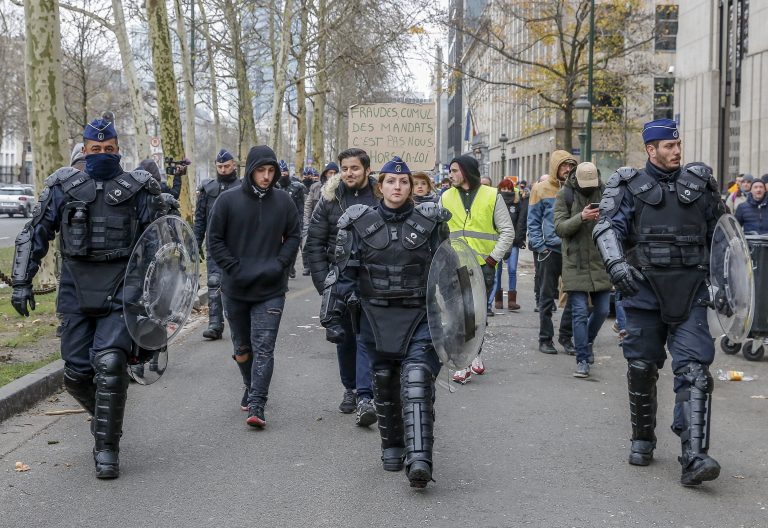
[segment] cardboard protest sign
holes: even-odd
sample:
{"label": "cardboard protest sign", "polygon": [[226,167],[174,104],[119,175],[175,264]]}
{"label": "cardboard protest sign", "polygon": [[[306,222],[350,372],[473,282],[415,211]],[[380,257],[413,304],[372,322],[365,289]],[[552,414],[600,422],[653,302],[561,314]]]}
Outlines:
{"label": "cardboard protest sign", "polygon": [[435,159],[435,136],[436,124],[434,104],[379,103],[375,104],[354,105],[349,108],[348,146],[364,149],[370,156],[372,169],[376,170],[395,156],[401,157],[412,171],[434,169]]}

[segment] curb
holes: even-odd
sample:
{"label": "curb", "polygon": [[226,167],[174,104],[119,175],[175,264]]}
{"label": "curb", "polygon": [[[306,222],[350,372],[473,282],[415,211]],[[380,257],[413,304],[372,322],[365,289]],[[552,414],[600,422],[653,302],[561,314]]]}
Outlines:
{"label": "curb", "polygon": [[[60,359],[15,380],[4,386],[0,387],[0,423],[14,415],[25,411],[44,399],[61,390],[63,386],[63,379],[64,361]],[[199,290],[196,306],[207,304],[208,294],[207,287]]]}

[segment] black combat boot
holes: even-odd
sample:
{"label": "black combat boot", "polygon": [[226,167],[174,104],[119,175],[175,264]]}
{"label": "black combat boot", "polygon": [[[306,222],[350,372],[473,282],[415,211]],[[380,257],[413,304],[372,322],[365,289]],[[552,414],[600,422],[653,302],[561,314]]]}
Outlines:
{"label": "black combat boot", "polygon": [[713,379],[706,366],[698,363],[691,363],[675,372],[675,381],[676,395],[674,432],[680,436],[682,452],[679,461],[682,467],[681,484],[685,486],[698,486],[704,481],[715,480],[720,474],[720,464],[708,455],[710,432],[711,396],[713,389]]}
{"label": "black combat boot", "polygon": [[248,402],[251,383],[251,376],[253,360],[252,354],[248,352],[248,359],[244,362],[237,362],[236,356],[233,356],[241,373],[243,381],[245,387],[243,396],[240,405],[242,411],[248,411]]}
{"label": "black combat boot", "polygon": [[64,371],[64,385],[68,393],[93,417],[95,410],[96,387],[92,373],[86,374],[79,373],[65,366]]}
{"label": "black combat boot", "polygon": [[403,364],[401,376],[404,426],[406,442],[406,473],[412,487],[423,488],[432,480],[432,462],[434,411],[434,378],[425,363]]}
{"label": "black combat boot", "polygon": [[122,432],[122,427],[128,384],[126,369],[126,353],[117,349],[108,349],[97,353],[95,358],[96,374],[95,413],[91,423],[92,432],[95,439],[95,446],[93,451],[97,478],[104,479],[110,479],[119,477],[119,443]]}
{"label": "black combat boot", "polygon": [[223,320],[223,309],[220,286],[220,277],[216,274],[211,274],[208,279],[208,295],[209,323],[208,327],[203,333],[204,338],[212,340],[217,340],[222,338],[224,325]]}
{"label": "black combat boot", "polygon": [[650,464],[653,458],[653,451],[656,446],[656,438],[655,434],[657,403],[657,393],[656,384],[658,377],[658,370],[655,364],[644,360],[631,360],[628,364],[627,375],[632,431],[631,451],[629,457],[629,464],[640,466],[646,466]]}
{"label": "black combat boot", "polygon": [[379,430],[382,441],[382,457],[383,469],[387,471],[399,471],[403,469],[405,453],[405,442],[404,438],[400,378],[399,368],[395,367],[390,369],[380,369],[374,370],[373,375],[374,404],[376,409]]}

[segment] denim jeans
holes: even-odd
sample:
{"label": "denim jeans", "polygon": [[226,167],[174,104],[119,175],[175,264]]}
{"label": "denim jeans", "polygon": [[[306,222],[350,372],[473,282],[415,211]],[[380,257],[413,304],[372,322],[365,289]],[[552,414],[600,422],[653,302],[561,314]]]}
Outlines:
{"label": "denim jeans", "polygon": [[[508,272],[508,290],[511,291],[516,290],[517,278],[517,268],[519,253],[519,248],[513,245],[510,250],[510,257],[506,261]],[[492,304],[497,291],[502,287],[502,276],[504,260],[503,260],[497,264],[494,286],[489,296],[489,306]]]}
{"label": "denim jeans", "polygon": [[[537,253],[541,286],[539,300],[539,314],[540,318],[539,343],[553,340],[554,330],[552,319],[552,314],[559,295],[559,281],[562,270],[562,254],[552,251],[546,253],[542,252]],[[571,306],[570,300],[562,312],[559,328],[559,339],[568,339],[573,336]]]}
{"label": "denim jeans", "polygon": [[614,298],[615,305],[616,321],[617,326],[619,330],[624,330],[626,326],[626,314],[623,305],[621,301],[621,293],[617,291]]}
{"label": "denim jeans", "polygon": [[[588,345],[594,341],[609,312],[610,291],[591,292],[575,291],[569,291],[568,294],[572,312],[572,322],[574,342],[577,362],[589,360],[589,350]],[[593,309],[590,314],[588,303],[591,296]]]}
{"label": "denim jeans", "polygon": [[263,405],[267,402],[268,392],[274,366],[274,349],[285,301],[284,295],[261,302],[251,302],[236,300],[223,295],[225,315],[229,323],[235,355],[251,354],[253,358],[251,373],[251,385],[249,391],[249,402]]}
{"label": "denim jeans", "polygon": [[368,350],[362,339],[353,333],[350,316],[344,316],[342,324],[345,335],[344,340],[336,345],[340,376],[343,386],[348,390],[356,390],[358,398],[362,397],[373,398],[372,385],[372,373]]}

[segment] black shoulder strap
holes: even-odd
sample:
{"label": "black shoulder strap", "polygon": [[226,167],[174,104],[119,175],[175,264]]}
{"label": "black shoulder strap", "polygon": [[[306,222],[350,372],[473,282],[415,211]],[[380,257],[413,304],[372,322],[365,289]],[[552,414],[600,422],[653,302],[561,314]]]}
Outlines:
{"label": "black shoulder strap", "polygon": [[571,211],[574,200],[574,195],[573,188],[569,184],[564,187],[564,198],[568,211],[570,217]]}

